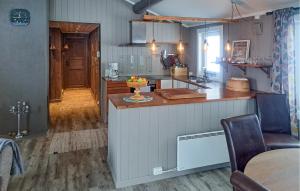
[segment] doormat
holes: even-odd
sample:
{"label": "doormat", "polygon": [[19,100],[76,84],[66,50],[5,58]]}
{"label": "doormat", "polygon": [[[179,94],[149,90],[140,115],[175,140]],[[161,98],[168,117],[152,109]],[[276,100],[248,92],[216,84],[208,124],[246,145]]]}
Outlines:
{"label": "doormat", "polygon": [[102,128],[100,129],[92,129],[76,131],[67,132],[59,133],[55,133],[51,141],[50,147],[49,150],[49,154],[53,154],[69,152],[73,151],[103,147],[107,147],[107,130],[106,128]]}

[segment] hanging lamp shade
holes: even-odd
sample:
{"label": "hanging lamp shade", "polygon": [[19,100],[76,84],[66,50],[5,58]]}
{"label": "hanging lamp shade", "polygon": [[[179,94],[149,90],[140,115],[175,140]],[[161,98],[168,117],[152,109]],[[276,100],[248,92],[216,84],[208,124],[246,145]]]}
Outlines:
{"label": "hanging lamp shade", "polygon": [[227,40],[225,48],[227,52],[230,52],[231,50],[231,44],[229,40]]}
{"label": "hanging lamp shade", "polygon": [[204,51],[207,51],[208,49],[209,44],[208,43],[206,39],[205,38],[203,47]]}
{"label": "hanging lamp shade", "polygon": [[69,49],[69,47],[67,43],[64,44],[64,49],[67,50]]}
{"label": "hanging lamp shade", "polygon": [[152,35],[153,39],[151,43],[150,50],[151,48],[152,53],[155,53],[157,49],[156,40],[155,42],[154,33],[154,22],[152,22],[153,26],[152,27]]}
{"label": "hanging lamp shade", "polygon": [[180,52],[184,51],[184,46],[182,40],[180,40],[177,47],[177,50]]}
{"label": "hanging lamp shade", "polygon": [[157,48],[155,39],[153,39],[151,43],[151,51],[154,52],[155,52]]}
{"label": "hanging lamp shade", "polygon": [[208,43],[206,37],[207,33],[206,35],[206,26],[207,28],[206,24],[206,20],[205,23],[205,29],[204,27],[205,31],[204,35],[205,35],[203,46],[203,50],[206,51],[208,50]]}
{"label": "hanging lamp shade", "polygon": [[184,45],[182,39],[182,25],[180,22],[180,39],[178,43],[177,48],[178,52],[181,53],[184,51]]}
{"label": "hanging lamp shade", "polygon": [[228,22],[227,28],[228,32],[227,30],[227,41],[225,46],[225,50],[229,53],[231,50],[231,44],[229,38],[230,32],[229,28],[230,30],[230,26]]}
{"label": "hanging lamp shade", "polygon": [[50,48],[48,49],[52,50],[56,50],[56,49],[55,45],[51,43],[50,46]]}

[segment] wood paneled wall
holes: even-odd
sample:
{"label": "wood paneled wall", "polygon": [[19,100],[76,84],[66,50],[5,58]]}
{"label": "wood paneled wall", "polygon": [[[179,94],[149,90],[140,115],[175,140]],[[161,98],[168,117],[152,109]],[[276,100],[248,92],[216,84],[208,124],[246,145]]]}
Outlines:
{"label": "wood paneled wall", "polygon": [[61,100],[62,84],[62,35],[59,29],[57,29],[51,28],[49,32],[50,39],[49,39],[51,46],[55,46],[55,50],[50,50],[49,55],[50,60],[49,63],[49,100],[52,102]]}
{"label": "wood paneled wall", "polygon": [[90,84],[92,92],[96,101],[98,102],[99,100],[99,96],[100,90],[99,92],[100,86],[99,87],[100,82],[99,80],[100,78],[100,71],[99,58],[97,57],[97,53],[99,50],[99,42],[100,44],[99,37],[99,27],[92,32],[90,34],[89,38],[90,60]]}
{"label": "wood paneled wall", "polygon": [[[169,73],[163,70],[159,60],[160,58],[158,54],[152,55],[148,47],[120,47],[117,45],[129,43],[130,39],[130,28],[129,21],[135,19],[140,19],[142,15],[137,15],[133,13],[131,5],[121,0],[50,0],[50,20],[59,21],[81,22],[94,23],[101,23],[101,61],[102,75],[104,73],[108,63],[113,62],[120,62],[120,75],[141,74],[155,74],[157,75]],[[156,53],[160,53],[160,50],[165,49],[169,51],[175,51],[176,46],[162,45]],[[166,36],[170,34],[162,29],[162,31],[157,31],[158,35],[160,33]]]}

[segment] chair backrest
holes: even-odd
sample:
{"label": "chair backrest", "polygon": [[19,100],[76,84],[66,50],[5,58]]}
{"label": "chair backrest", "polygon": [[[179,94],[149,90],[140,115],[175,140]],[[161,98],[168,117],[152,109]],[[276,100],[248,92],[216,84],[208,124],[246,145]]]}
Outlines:
{"label": "chair backrest", "polygon": [[222,119],[221,123],[224,129],[226,139],[230,158],[232,172],[238,170],[244,172],[244,169],[248,161],[253,157],[258,154],[266,151],[266,149],[261,130],[257,116],[254,114],[249,115],[245,115],[237,117]]}
{"label": "chair backrest", "polygon": [[289,105],[287,101],[287,98],[285,94],[261,93],[256,93],[257,113],[260,121],[262,130],[263,132],[274,133],[278,133],[291,134],[291,122],[290,118]]}
{"label": "chair backrest", "polygon": [[240,191],[270,191],[270,190],[266,188],[262,185],[256,182],[241,172],[240,171],[236,171],[234,172],[233,172],[230,178],[230,181],[235,190]]}

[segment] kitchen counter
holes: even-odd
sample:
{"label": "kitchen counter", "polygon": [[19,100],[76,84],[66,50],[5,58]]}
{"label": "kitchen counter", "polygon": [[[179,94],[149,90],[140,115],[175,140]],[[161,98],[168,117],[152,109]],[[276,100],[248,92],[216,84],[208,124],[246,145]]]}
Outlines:
{"label": "kitchen counter", "polygon": [[220,101],[233,100],[250,99],[255,97],[255,92],[244,93],[242,92],[236,92],[230,91],[225,89],[221,83],[213,82],[212,82],[207,85],[211,88],[209,89],[201,89],[195,90],[201,93],[206,93],[208,97],[204,98],[181,99],[175,100],[169,100],[164,98],[153,92],[149,93],[143,93],[143,95],[149,96],[153,97],[153,100],[149,102],[143,103],[128,103],[123,101],[124,97],[132,95],[133,94],[121,94],[109,95],[109,99],[116,108],[119,109],[133,108],[146,107],[156,106],[171,105],[185,104],[200,103]]}
{"label": "kitchen counter", "polygon": [[[229,166],[229,157],[224,161],[224,155],[228,152],[224,135],[222,135],[222,142],[215,142],[202,144],[204,150],[198,149],[194,152],[200,152],[202,157],[196,161],[190,162],[188,164],[198,163],[192,167],[181,169],[180,164],[183,164],[177,161],[178,157],[178,145],[179,135],[187,138],[196,135],[202,136],[205,133],[205,140],[207,135],[215,136],[215,133],[223,131],[220,120],[225,118],[255,113],[255,92],[243,93],[228,91],[219,83],[212,82],[207,84],[211,89],[200,89],[196,91],[207,92],[207,98],[196,98],[190,99],[168,100],[161,97],[155,93],[146,93],[143,95],[153,96],[155,100],[145,103],[127,103],[123,101],[123,96],[128,96],[133,94],[117,94],[109,96],[108,123],[108,162],[111,173],[117,188],[124,187],[187,174]],[[157,175],[153,173],[154,169],[158,167],[169,173]],[[186,149],[187,153],[184,156],[193,160],[193,150]],[[212,149],[221,147],[223,149]]]}

